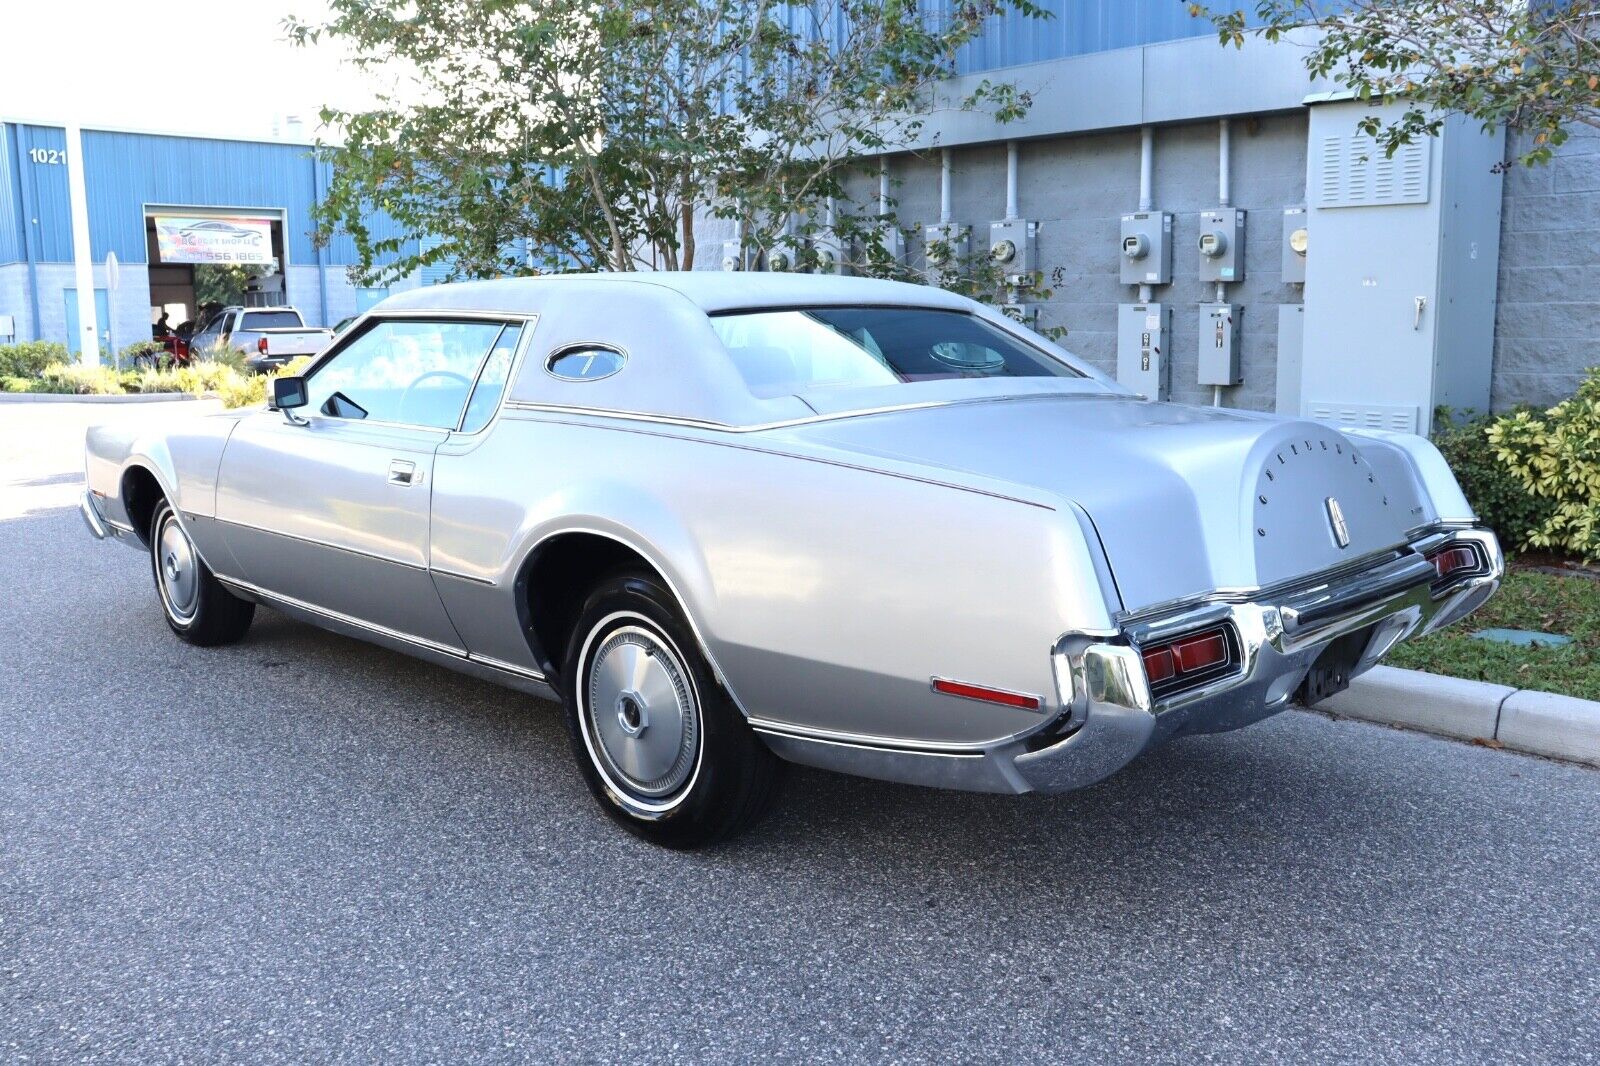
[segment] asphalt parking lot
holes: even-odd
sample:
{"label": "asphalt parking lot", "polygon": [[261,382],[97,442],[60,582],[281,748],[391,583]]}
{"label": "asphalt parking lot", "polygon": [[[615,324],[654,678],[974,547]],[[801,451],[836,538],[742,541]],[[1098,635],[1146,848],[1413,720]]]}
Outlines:
{"label": "asphalt parking lot", "polygon": [[745,838],[707,853],[654,851],[612,827],[585,792],[554,707],[261,611],[245,643],[212,652],[183,646],[165,629],[143,556],[89,539],[76,512],[82,427],[93,418],[165,418],[200,407],[0,406],[0,1061],[177,1061],[754,1060],[1408,1061],[1593,1062],[1600,1054],[1600,772],[1299,712],[1230,735],[1180,741],[1088,791],[1054,798],[966,796],[796,770],[774,815]]}

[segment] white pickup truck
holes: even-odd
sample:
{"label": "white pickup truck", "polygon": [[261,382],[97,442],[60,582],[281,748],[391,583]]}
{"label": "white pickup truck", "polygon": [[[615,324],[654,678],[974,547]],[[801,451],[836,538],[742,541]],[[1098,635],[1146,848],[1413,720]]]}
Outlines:
{"label": "white pickup truck", "polygon": [[245,353],[247,366],[257,373],[265,373],[296,357],[318,354],[333,338],[333,330],[306,326],[300,312],[292,306],[262,307],[234,307],[226,307],[190,340],[191,350],[203,358],[208,351],[230,348]]}

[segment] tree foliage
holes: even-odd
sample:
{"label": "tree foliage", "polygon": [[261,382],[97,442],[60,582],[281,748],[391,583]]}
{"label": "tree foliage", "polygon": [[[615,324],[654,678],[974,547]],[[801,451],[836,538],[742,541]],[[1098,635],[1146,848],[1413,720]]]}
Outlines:
{"label": "tree foliage", "polygon": [[[342,144],[322,149],[335,174],[317,220],[324,239],[338,228],[353,235],[364,277],[394,276],[446,261],[458,275],[483,276],[577,269],[692,268],[708,217],[735,221],[757,255],[783,247],[800,267],[816,258],[811,238],[829,233],[867,269],[893,270],[882,254],[882,233],[897,220],[880,212],[875,196],[851,199],[850,170],[861,156],[913,144],[933,106],[933,86],[950,75],[957,51],[980,32],[986,18],[1008,8],[1043,17],[1030,0],[944,0],[936,18],[917,0],[440,0],[331,0],[325,22],[288,21],[290,38],[304,44],[331,37],[347,45],[359,67],[395,85],[371,111],[324,110],[322,120],[342,133]],[[1004,122],[1022,115],[1030,102],[1012,86],[985,80],[946,106],[987,112]],[[394,223],[383,230],[368,224],[375,208]]]}
{"label": "tree foliage", "polygon": [[1518,160],[1529,165],[1547,162],[1576,125],[1600,127],[1600,25],[1593,0],[1261,0],[1251,9],[1214,10],[1204,3],[1191,3],[1190,14],[1211,20],[1224,44],[1240,45],[1253,34],[1277,42],[1298,30],[1314,31],[1303,62],[1311,77],[1331,79],[1366,102],[1402,98],[1411,104],[1391,122],[1370,115],[1361,126],[1391,155],[1402,145],[1438,132],[1444,118],[1455,113],[1478,120],[1485,128],[1509,127],[1527,131],[1529,148]]}

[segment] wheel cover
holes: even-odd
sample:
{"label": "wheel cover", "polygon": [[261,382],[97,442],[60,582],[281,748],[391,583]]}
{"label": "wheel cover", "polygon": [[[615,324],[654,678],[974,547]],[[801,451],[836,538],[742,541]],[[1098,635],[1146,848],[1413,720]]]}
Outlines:
{"label": "wheel cover", "polygon": [[199,560],[187,535],[173,514],[169,513],[163,519],[155,541],[155,560],[158,587],[166,610],[176,622],[186,623],[192,620],[197,608],[199,596]]}
{"label": "wheel cover", "polygon": [[629,805],[651,812],[669,809],[684,791],[698,767],[701,727],[698,699],[688,670],[673,645],[652,630],[639,625],[625,625],[610,632],[587,659],[583,690],[585,738],[598,770]]}

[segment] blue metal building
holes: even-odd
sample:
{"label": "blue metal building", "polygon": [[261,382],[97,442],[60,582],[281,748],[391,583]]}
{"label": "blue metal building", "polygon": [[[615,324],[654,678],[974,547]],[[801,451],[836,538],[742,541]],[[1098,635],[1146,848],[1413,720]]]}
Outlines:
{"label": "blue metal building", "polygon": [[[380,300],[387,290],[362,289],[349,282],[346,268],[356,262],[353,242],[342,236],[319,248],[312,239],[312,209],[329,183],[330,166],[316,160],[308,144],[246,141],[105,129],[84,129],[81,138],[91,260],[95,264],[96,312],[103,345],[121,347],[147,337],[157,308],[184,305],[194,314],[192,265],[163,263],[155,243],[153,220],[159,216],[249,216],[269,224],[277,273],[267,280],[263,298],[295,304],[310,323],[329,325]],[[69,190],[68,132],[61,127],[10,120],[0,125],[0,339],[51,339],[77,344],[72,208]],[[119,263],[114,290],[105,265],[110,255]]]}

